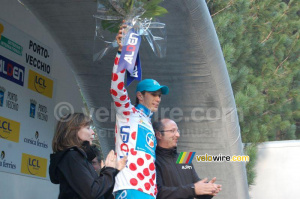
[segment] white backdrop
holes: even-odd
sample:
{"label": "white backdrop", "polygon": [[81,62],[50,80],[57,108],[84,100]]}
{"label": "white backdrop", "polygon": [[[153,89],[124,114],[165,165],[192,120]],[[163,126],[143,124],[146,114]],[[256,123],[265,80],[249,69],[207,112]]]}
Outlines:
{"label": "white backdrop", "polygon": [[0,186],[1,198],[22,198],[26,199],[43,198],[57,198],[58,192],[58,186],[52,184],[49,180],[48,170],[49,162],[49,156],[52,151],[51,146],[52,139],[56,122],[54,115],[54,109],[56,105],[62,102],[66,102],[73,107],[75,111],[82,111],[83,104],[79,90],[69,65],[61,50],[39,21],[17,1],[5,0],[0,0],[0,105],[0,150],[1,154],[0,159]]}
{"label": "white backdrop", "polygon": [[0,171],[24,175],[29,175],[33,177],[49,179],[47,172],[48,158],[51,151],[51,141],[53,134],[55,124],[55,120],[51,110],[54,110],[55,99],[53,93],[55,94],[55,81],[51,75],[53,52],[51,48],[36,40],[17,28],[0,18],[0,27],[2,31],[0,38],[0,84],[2,95],[2,103],[0,115],[0,148],[2,155],[0,163]]}

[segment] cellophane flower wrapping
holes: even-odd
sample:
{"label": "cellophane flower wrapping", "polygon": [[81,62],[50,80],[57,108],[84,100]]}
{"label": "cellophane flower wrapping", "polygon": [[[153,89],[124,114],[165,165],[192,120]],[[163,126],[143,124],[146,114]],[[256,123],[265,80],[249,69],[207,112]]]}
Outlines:
{"label": "cellophane flower wrapping", "polygon": [[123,31],[122,45],[125,46],[128,35],[126,33],[132,28],[148,42],[156,56],[163,57],[166,55],[166,48],[167,38],[165,24],[158,21],[155,17],[161,16],[167,13],[167,10],[159,5],[163,0],[97,0],[97,14],[94,16],[96,20],[96,27],[94,41],[93,61],[100,61],[108,52],[108,51],[118,46],[117,42],[115,38],[124,19],[127,26]]}

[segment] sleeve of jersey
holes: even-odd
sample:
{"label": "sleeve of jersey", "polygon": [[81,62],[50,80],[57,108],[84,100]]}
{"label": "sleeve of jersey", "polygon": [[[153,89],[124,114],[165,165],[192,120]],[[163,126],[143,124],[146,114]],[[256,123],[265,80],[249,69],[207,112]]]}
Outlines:
{"label": "sleeve of jersey", "polygon": [[120,53],[118,52],[115,59],[114,64],[112,75],[111,86],[110,92],[113,99],[115,105],[116,111],[119,115],[125,118],[129,118],[130,114],[135,112],[136,110],[134,106],[132,105],[126,89],[124,86],[125,73],[125,69],[117,73],[118,64],[119,64]]}

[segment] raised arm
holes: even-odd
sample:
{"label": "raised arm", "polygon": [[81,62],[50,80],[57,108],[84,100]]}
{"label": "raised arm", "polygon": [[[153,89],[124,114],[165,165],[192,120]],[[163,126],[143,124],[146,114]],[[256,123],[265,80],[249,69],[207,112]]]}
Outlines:
{"label": "raised arm", "polygon": [[123,26],[125,25],[121,26],[118,34],[116,37],[119,47],[118,52],[115,59],[114,64],[112,75],[111,86],[110,92],[114,102],[116,109],[117,113],[123,117],[128,117],[131,113],[136,111],[134,106],[132,105],[127,91],[125,87],[124,81],[125,77],[125,69],[117,73],[118,66],[122,48],[121,42],[122,34],[122,29],[127,26]]}

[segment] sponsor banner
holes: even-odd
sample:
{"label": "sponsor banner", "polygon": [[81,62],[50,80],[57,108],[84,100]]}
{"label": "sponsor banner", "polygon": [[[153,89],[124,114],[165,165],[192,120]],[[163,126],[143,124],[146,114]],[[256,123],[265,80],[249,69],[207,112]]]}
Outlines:
{"label": "sponsor banner", "polygon": [[13,158],[9,152],[4,150],[0,149],[1,154],[0,157],[0,168],[1,168],[6,171],[11,172],[15,172],[17,169],[18,168],[17,165],[12,159]]}
{"label": "sponsor banner", "polygon": [[24,84],[25,71],[25,67],[22,66],[5,57],[0,55],[0,77],[8,80],[18,85],[23,86]]}
{"label": "sponsor banner", "polygon": [[20,128],[20,123],[6,118],[0,116],[0,138],[4,139],[18,143],[19,142]]}
{"label": "sponsor banner", "polygon": [[34,69],[38,71],[43,74],[51,75],[52,69],[53,50],[49,47],[30,36],[1,19],[0,20],[0,54],[2,52],[10,57],[14,57],[24,65]]}
{"label": "sponsor banner", "polygon": [[29,112],[29,116],[32,118],[36,118],[43,121],[48,122],[48,117],[49,119],[48,112],[48,106],[42,104],[37,102],[38,101],[34,99],[30,99]]}
{"label": "sponsor banner", "polygon": [[18,55],[22,56],[23,47],[13,41],[9,39],[4,36],[1,36],[0,39],[0,45],[5,48],[17,54]]}
{"label": "sponsor banner", "polygon": [[2,86],[0,84],[0,107],[3,107],[4,102],[4,98],[6,89]]}
{"label": "sponsor banner", "polygon": [[31,135],[28,136],[23,139],[23,141],[26,145],[27,144],[31,146],[34,146],[40,149],[48,149],[49,145],[48,141],[41,138],[40,137],[40,132],[38,131],[34,131],[36,132],[32,132]]}
{"label": "sponsor banner", "polygon": [[19,96],[18,94],[11,91],[12,90],[7,90],[5,86],[0,85],[0,107],[2,107],[15,111],[19,111]]}
{"label": "sponsor banner", "polygon": [[55,103],[55,92],[54,81],[52,77],[52,66],[51,62],[53,53],[50,48],[15,27],[0,19],[0,149],[3,159],[0,158],[0,172],[4,172],[31,177],[43,178],[49,180],[49,178],[46,174],[48,160],[52,152],[51,143],[53,137],[56,121],[53,114]]}
{"label": "sponsor banner", "polygon": [[28,84],[28,88],[38,93],[48,97],[51,98],[52,98],[53,92],[53,80],[50,79],[38,73],[31,70],[29,71]]}
{"label": "sponsor banner", "polygon": [[47,168],[47,159],[36,156],[30,155],[31,154],[22,153],[22,154],[21,173],[36,176],[46,178]]}
{"label": "sponsor banner", "polygon": [[35,118],[36,112],[36,107],[37,101],[33,99],[30,99],[30,108],[29,115],[31,118]]}

